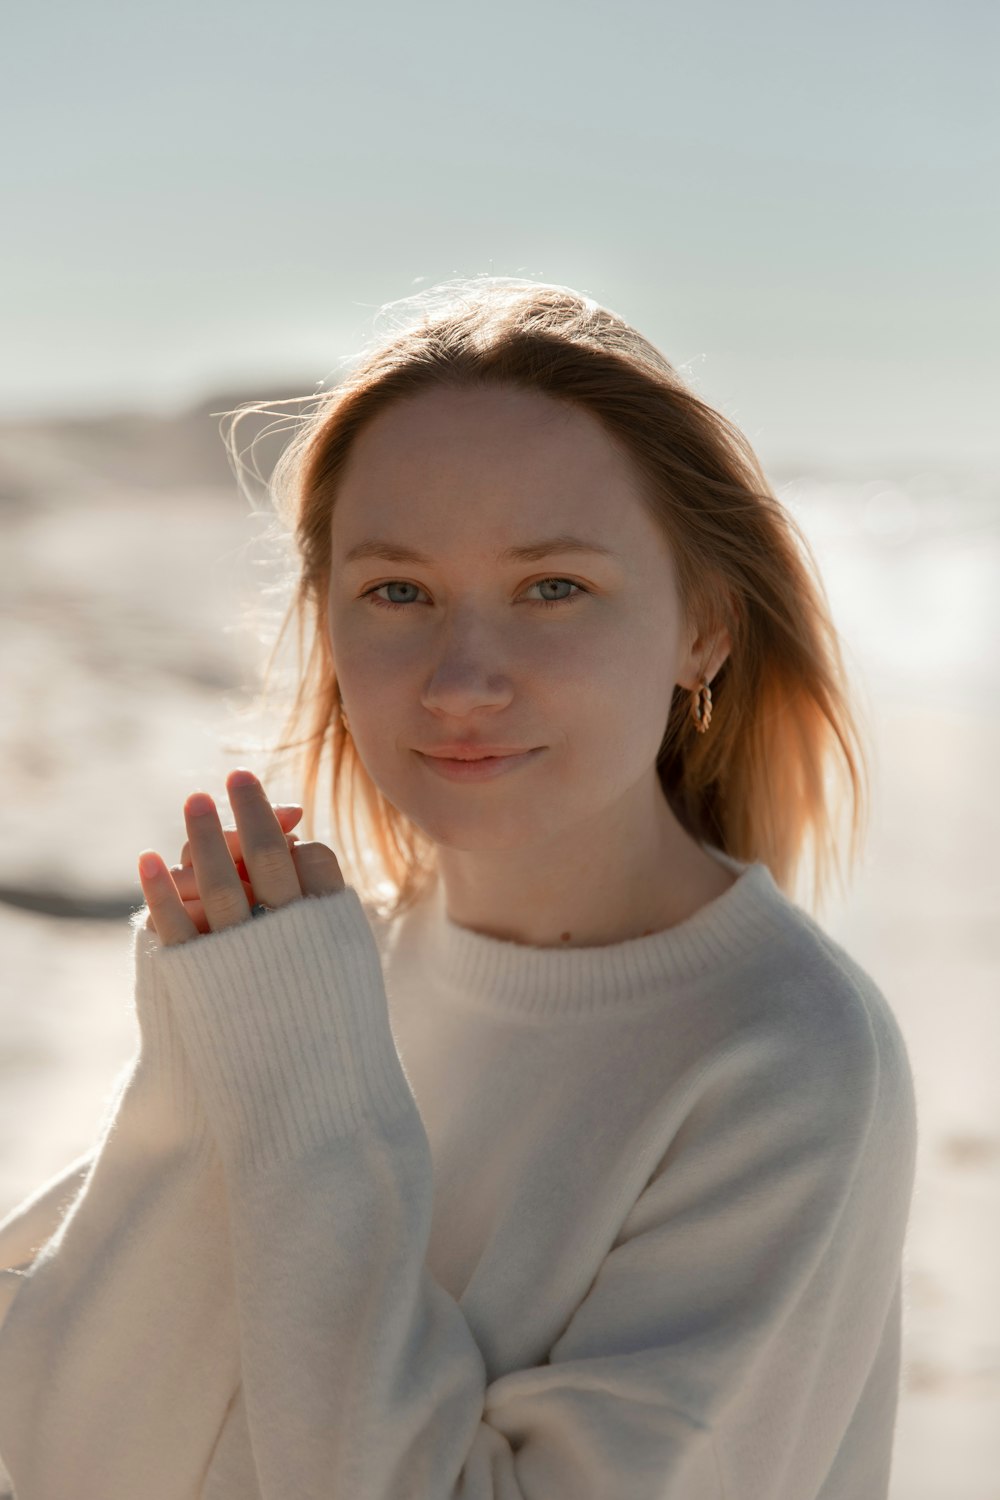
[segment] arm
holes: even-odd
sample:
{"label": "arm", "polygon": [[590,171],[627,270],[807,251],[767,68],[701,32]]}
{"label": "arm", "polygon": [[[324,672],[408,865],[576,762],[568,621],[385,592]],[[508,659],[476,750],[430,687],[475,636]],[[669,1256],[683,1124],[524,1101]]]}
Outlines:
{"label": "arm", "polygon": [[27,1267],[47,1240],[55,1233],[63,1216],[79,1193],[96,1155],[95,1148],[90,1148],[54,1176],[49,1178],[18,1204],[0,1221],[0,1270]]}
{"label": "arm", "polygon": [[156,935],[139,927],[142,911],[132,918],[140,1044],[100,1139],[85,1185],[54,1232],[24,1272],[0,1333],[0,1449],[20,1500],[57,1500],[70,1495],[105,1500],[178,1500],[196,1495],[240,1375],[222,1168],[152,958]]}
{"label": "arm", "polygon": [[[870,1029],[856,1025],[836,1058],[820,1054],[813,1033],[739,1046],[706,1072],[685,1122],[546,1364],[488,1381],[484,1359],[461,1308],[424,1267],[432,1213],[432,1166],[428,1142],[393,1042],[377,953],[356,893],[351,888],[167,949],[157,955],[225,1166],[242,1355],[242,1414],[261,1496],[310,1500],[592,1500],[716,1500],[739,1491],[743,1500],[817,1495],[876,1354],[897,1280],[906,1128],[883,1137],[879,1059]],[[726,1475],[714,1434],[722,1414],[749,1391],[763,1404],[762,1469],[756,1476]],[[839,1318],[845,1355],[822,1400],[832,1409],[819,1437],[796,1424]],[[891,1222],[857,1211],[884,1158],[887,1183],[895,1179]]]}
{"label": "arm", "polygon": [[50,1178],[11,1210],[0,1223],[0,1328],[23,1281],[23,1275],[41,1248],[56,1232],[63,1217],[82,1188],[96,1153],[92,1149],[77,1158],[54,1177]]}

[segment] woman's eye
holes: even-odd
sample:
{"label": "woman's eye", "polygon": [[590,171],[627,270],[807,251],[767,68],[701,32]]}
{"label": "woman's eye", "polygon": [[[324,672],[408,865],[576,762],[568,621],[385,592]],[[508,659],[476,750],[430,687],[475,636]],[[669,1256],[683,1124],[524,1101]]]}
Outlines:
{"label": "woman's eye", "polygon": [[[368,589],[362,597],[368,598],[378,607],[393,609],[399,609],[416,602],[412,599],[396,600],[380,597],[383,590],[413,590],[419,593],[424,592],[415,585],[402,581],[396,580]],[[565,585],[576,592],[552,599],[541,598],[528,601],[549,608],[571,602],[591,591],[569,579],[555,578],[546,578],[529,585],[529,589],[543,589],[552,585]]]}
{"label": "woman's eye", "polygon": [[401,581],[392,581],[368,590],[364,596],[370,598],[374,604],[384,607],[395,609],[403,607],[413,600],[399,601],[388,600],[378,597],[380,589],[404,589],[416,590],[417,586]]}
{"label": "woman's eye", "polygon": [[578,592],[553,599],[543,598],[535,601],[551,607],[557,604],[571,602],[589,591],[571,580],[558,578],[541,579],[528,587],[533,588],[545,588],[550,585],[567,585]]}

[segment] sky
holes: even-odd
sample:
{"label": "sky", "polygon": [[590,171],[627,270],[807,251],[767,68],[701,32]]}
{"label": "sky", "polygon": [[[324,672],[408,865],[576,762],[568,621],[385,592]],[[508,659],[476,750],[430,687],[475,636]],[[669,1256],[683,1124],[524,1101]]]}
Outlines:
{"label": "sky", "polygon": [[309,390],[370,340],[378,308],[452,277],[496,274],[570,285],[624,315],[746,432],[766,461],[990,464],[1000,456],[1000,213],[1000,115],[995,86],[1000,8],[986,0],[720,3],[667,0],[401,4],[176,0],[167,8],[120,0],[24,1],[5,23],[7,65],[1,104],[0,418],[133,408],[174,410],[219,390],[266,397],[288,381]]}

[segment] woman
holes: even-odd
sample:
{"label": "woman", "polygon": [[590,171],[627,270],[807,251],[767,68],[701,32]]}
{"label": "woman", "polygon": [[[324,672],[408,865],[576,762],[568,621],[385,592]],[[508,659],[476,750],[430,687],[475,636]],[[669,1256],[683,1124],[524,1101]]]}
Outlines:
{"label": "woman", "polygon": [[302,563],[295,608],[312,641],[281,751],[299,746],[308,829],[327,748],[337,846],[295,841],[258,777],[241,767],[226,781],[234,827],[203,792],[184,804],[188,844],[171,870],[154,850],[139,859],[146,908],[133,919],[141,1044],[77,1194],[80,1165],[7,1221],[8,1244],[28,1244],[0,1341],[0,1446],[18,1498],[348,1500],[860,1500],[886,1495],[898,1390],[903,1246],[913,1179],[916,1116],[907,1051],[890,1007],[871,979],[788,894],[810,836],[818,889],[834,842],[830,771],[846,772],[856,844],[865,781],[835,633],[804,544],[739,432],[685,387],[665,358],[614,314],[563,288],[492,279],[446,290],[450,299],[384,339],[314,411],[277,477]]}

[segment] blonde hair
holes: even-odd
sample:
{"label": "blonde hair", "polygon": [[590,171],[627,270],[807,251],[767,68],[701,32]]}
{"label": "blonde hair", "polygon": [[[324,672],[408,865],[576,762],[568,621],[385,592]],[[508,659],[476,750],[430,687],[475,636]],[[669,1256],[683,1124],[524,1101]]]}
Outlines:
{"label": "blonde hair", "polygon": [[[691,693],[675,686],[656,767],[668,804],[689,834],[741,861],[763,861],[789,896],[810,843],[814,908],[824,900],[832,862],[842,882],[837,818],[846,805],[852,867],[868,830],[868,769],[836,631],[813,553],[791,514],[773,493],[745,436],[689,388],[662,354],[619,316],[570,289],[506,278],[451,282],[390,308],[403,321],[381,336],[331,392],[314,399],[279,459],[271,481],[272,503],[292,538],[299,565],[293,594],[265,669],[263,692],[266,699],[276,652],[293,617],[299,630],[294,697],[272,750],[272,767],[289,754],[304,810],[304,832],[314,839],[316,799],[327,751],[335,849],[348,881],[385,916],[401,912],[420,896],[436,868],[434,843],[378,791],[341,720],[339,687],[326,626],[331,560],[331,515],[350,448],[361,430],[391,403],[433,388],[509,385],[572,403],[594,416],[631,459],[641,480],[643,501],[672,548],[683,615],[708,638],[726,627],[732,648],[712,682],[712,717],[709,732],[698,734],[690,716]],[[232,413],[228,447],[238,466],[237,423],[262,405],[247,405]]]}

